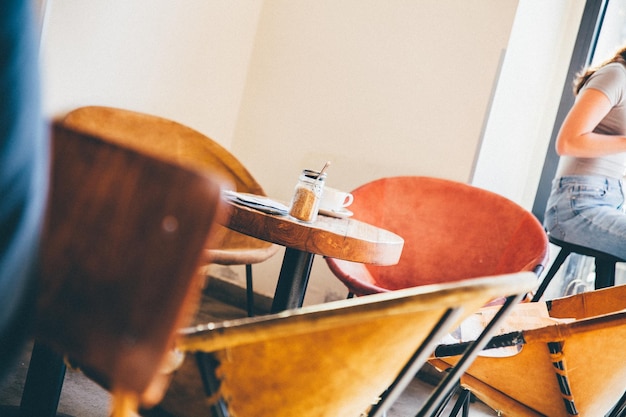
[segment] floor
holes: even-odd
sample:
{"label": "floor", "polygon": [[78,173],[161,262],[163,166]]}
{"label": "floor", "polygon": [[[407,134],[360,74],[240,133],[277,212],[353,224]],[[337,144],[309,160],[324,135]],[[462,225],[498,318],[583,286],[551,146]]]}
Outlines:
{"label": "floor", "polygon": [[[108,393],[76,370],[68,370],[66,375],[58,409],[59,413],[75,417],[108,417],[110,397]],[[180,371],[183,379],[175,379],[172,384],[161,407],[142,413],[142,417],[193,417],[206,414],[201,412],[206,411],[201,393],[197,388],[200,383],[199,379],[193,382],[183,377],[188,370],[193,371],[193,361],[187,359]],[[28,367],[31,346],[27,346],[22,356],[16,362],[14,368],[7,379],[0,386],[0,405],[19,405],[23,385]],[[387,413],[387,417],[410,417],[415,415],[416,410],[428,393],[432,390],[433,386],[416,377],[402,395]],[[211,321],[216,319],[225,319],[245,316],[244,311],[215,299],[207,299],[203,302],[203,306],[211,306],[202,309],[198,317],[198,321]],[[498,415],[493,411],[481,403],[477,402],[471,405],[470,417],[485,417]],[[175,410],[184,410],[181,414]]]}

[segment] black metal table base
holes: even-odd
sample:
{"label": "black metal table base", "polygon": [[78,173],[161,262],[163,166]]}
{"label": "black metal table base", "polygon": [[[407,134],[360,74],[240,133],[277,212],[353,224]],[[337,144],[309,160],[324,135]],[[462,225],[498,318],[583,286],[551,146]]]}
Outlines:
{"label": "black metal table base", "polygon": [[271,309],[271,313],[275,313],[290,309],[297,308],[302,306],[314,257],[314,254],[290,248],[286,249]]}

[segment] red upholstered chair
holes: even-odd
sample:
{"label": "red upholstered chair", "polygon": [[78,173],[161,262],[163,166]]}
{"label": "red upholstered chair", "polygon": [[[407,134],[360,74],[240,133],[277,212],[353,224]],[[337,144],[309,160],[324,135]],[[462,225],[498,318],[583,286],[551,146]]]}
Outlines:
{"label": "red upholstered chair", "polygon": [[[329,268],[348,288],[350,297],[354,295],[360,296],[438,283],[449,283],[475,277],[530,271],[539,275],[548,261],[548,239],[543,227],[531,213],[515,203],[497,194],[466,184],[443,179],[415,176],[403,176],[379,179],[363,185],[352,191],[354,201],[350,208],[355,218],[389,230],[405,238],[404,248],[399,263],[392,266],[380,266],[360,264],[330,258],[326,259]],[[516,300],[502,298],[503,306],[499,314],[504,314]],[[443,381],[449,379],[442,374],[437,389],[447,390]],[[497,325],[494,320],[487,328]],[[443,407],[445,401],[435,406]],[[448,397],[454,391],[446,391]],[[459,369],[451,372],[463,372]]]}
{"label": "red upholstered chair", "polygon": [[380,266],[360,264],[334,259],[325,259],[331,270],[348,288],[350,293],[358,296],[429,284],[453,281],[466,278],[501,274],[523,271],[532,271],[539,274],[547,261],[548,241],[543,227],[531,213],[515,203],[495,193],[462,183],[443,179],[415,176],[404,176],[379,179],[363,185],[352,191],[355,200],[349,209],[354,212],[354,218],[382,227],[404,237],[405,243],[399,264],[392,266]]}

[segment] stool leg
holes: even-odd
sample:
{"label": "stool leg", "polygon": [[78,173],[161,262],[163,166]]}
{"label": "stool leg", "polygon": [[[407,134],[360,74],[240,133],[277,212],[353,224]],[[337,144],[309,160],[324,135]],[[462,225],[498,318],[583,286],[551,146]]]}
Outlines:
{"label": "stool leg", "polygon": [[550,268],[537,291],[533,297],[532,302],[539,301],[548,286],[560,268],[571,252],[561,248],[555,260],[552,264]]}
{"label": "stool leg", "polygon": [[614,286],[615,282],[615,262],[596,258],[595,261],[595,289],[610,287]]}

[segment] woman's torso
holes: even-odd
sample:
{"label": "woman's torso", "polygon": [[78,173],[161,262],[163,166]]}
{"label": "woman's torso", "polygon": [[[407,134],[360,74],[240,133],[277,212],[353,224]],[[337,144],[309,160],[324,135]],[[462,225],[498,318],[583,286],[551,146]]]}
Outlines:
{"label": "woman's torso", "polygon": [[[592,88],[600,91],[605,94],[612,104],[612,108],[594,130],[593,132],[610,135],[626,135],[626,67],[619,63],[611,63],[597,70],[590,78],[581,90]],[[626,152],[595,158],[581,158],[569,156],[561,156],[557,170],[557,177],[577,175],[597,175],[621,179],[626,177]]]}

